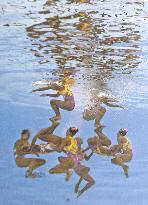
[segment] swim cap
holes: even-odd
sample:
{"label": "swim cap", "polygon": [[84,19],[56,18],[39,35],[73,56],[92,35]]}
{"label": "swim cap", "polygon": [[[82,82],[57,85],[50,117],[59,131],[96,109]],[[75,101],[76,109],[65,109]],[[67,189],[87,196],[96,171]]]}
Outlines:
{"label": "swim cap", "polygon": [[67,131],[67,135],[72,135],[73,136],[78,132],[78,128],[74,127],[70,127]]}
{"label": "swim cap", "polygon": [[120,129],[119,132],[121,135],[125,136],[128,131],[125,129]]}

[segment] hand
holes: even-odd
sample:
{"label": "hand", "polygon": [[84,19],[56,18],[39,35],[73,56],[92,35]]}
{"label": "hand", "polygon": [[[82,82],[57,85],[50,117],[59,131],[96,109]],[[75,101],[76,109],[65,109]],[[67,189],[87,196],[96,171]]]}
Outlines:
{"label": "hand", "polygon": [[42,94],[39,96],[43,97],[48,96],[48,94]]}
{"label": "hand", "polygon": [[36,90],[32,90],[31,93],[37,92],[36,91]]}

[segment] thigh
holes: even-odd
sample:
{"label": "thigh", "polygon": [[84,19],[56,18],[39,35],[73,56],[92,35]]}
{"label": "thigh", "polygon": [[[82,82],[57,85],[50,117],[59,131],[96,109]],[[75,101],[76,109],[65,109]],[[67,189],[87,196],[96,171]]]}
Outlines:
{"label": "thigh", "polygon": [[67,100],[63,101],[59,100],[53,100],[53,104],[54,102],[55,104],[56,105],[60,108],[66,110],[71,110],[72,104],[71,102]]}
{"label": "thigh", "polygon": [[84,110],[83,115],[83,119],[89,121],[90,120],[94,120],[96,116],[96,111],[95,113],[94,109],[90,109],[92,108]]}
{"label": "thigh", "polygon": [[39,137],[40,140],[48,142],[48,143],[59,144],[61,143],[61,137],[57,136],[53,134],[46,134],[48,135],[43,135]]}
{"label": "thigh", "polygon": [[16,158],[16,162],[17,166],[22,167],[28,167],[30,163],[35,159],[33,158],[18,158],[20,157]]}
{"label": "thigh", "polygon": [[129,155],[127,154],[117,154],[115,158],[117,162],[122,163],[128,162],[130,159]]}
{"label": "thigh", "polygon": [[80,177],[84,177],[85,175],[89,175],[88,174],[90,170],[91,169],[83,165],[80,164],[74,169],[78,176],[79,174]]}
{"label": "thigh", "polygon": [[108,157],[111,153],[110,148],[109,148],[105,146],[100,146],[99,149],[100,147],[100,152],[104,155],[108,155]]}
{"label": "thigh", "polygon": [[74,163],[72,159],[70,158],[72,157],[59,157],[59,160],[62,167],[66,169],[72,169],[74,167]]}

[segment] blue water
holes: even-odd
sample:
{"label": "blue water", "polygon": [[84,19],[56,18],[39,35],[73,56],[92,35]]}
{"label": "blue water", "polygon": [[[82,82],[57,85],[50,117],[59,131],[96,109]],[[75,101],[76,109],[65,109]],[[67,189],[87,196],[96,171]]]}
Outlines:
{"label": "blue water", "polygon": [[[122,204],[131,205],[148,205],[148,190],[147,186],[148,176],[148,161],[147,154],[148,140],[147,136],[148,106],[148,83],[147,78],[148,74],[147,67],[148,57],[147,53],[148,49],[148,43],[147,38],[148,34],[147,13],[148,5],[147,1],[129,0],[93,1],[89,0],[84,3],[79,0],[75,1],[42,1],[13,0],[13,2],[8,0],[4,1],[0,0],[0,105],[1,110],[0,121],[0,135],[1,139],[0,152],[0,205],[24,205],[28,204],[37,205],[63,205],[67,204],[74,205]],[[57,163],[57,154],[41,156],[47,160],[47,164],[36,171],[43,173],[41,177],[36,179],[29,179],[25,178],[25,170],[16,167],[12,151],[13,145],[20,135],[21,130],[25,128],[30,129],[32,137],[41,128],[49,126],[48,118],[54,115],[49,105],[49,99],[40,98],[38,94],[33,94],[29,92],[33,89],[32,82],[43,79],[58,79],[67,73],[72,74],[76,82],[73,90],[76,101],[76,106],[75,110],[71,112],[61,111],[62,115],[62,119],[60,125],[54,133],[64,137],[66,129],[70,126],[77,126],[79,129],[79,136],[83,137],[85,148],[87,138],[94,135],[93,130],[93,122],[84,121],[82,117],[82,113],[86,105],[91,102],[90,98],[102,92],[106,93],[117,98],[124,107],[124,109],[113,109],[107,108],[107,112],[103,119],[103,123],[106,127],[103,132],[110,137],[113,143],[116,143],[116,134],[119,128],[124,127],[128,129],[128,134],[133,146],[133,159],[129,164],[129,178],[125,179],[121,169],[111,164],[110,159],[98,156],[94,156],[90,161],[85,164],[91,168],[90,172],[96,182],[94,186],[78,199],[73,192],[74,186],[78,179],[74,172],[71,179],[67,184],[63,175],[49,175],[47,170]]]}

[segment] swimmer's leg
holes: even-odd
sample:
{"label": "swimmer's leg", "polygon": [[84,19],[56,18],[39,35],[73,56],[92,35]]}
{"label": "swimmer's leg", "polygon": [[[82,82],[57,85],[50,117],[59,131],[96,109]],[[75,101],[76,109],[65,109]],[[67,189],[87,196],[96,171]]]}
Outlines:
{"label": "swimmer's leg", "polygon": [[101,119],[102,119],[106,112],[106,109],[104,107],[100,107],[100,108],[96,114],[95,123],[95,127],[98,127],[100,124]]}
{"label": "swimmer's leg", "polygon": [[[79,177],[80,175],[80,178],[78,182],[75,187],[75,191],[78,191],[78,195],[76,196],[78,197],[88,189],[95,183],[94,179],[88,174],[90,170],[91,169],[83,165],[79,164],[78,166],[74,168],[74,170]],[[81,182],[82,182],[82,180],[88,181],[87,182],[87,183],[82,190],[79,191],[78,190]]]}
{"label": "swimmer's leg", "polygon": [[81,176],[78,182],[75,186],[75,193],[78,193],[79,189],[79,187],[83,179]]}
{"label": "swimmer's leg", "polygon": [[[79,191],[78,192],[77,199],[79,197],[87,190],[92,186],[96,183],[95,182],[93,178],[88,174],[84,176],[82,176],[83,180],[87,181],[87,184],[83,187],[85,188],[83,188]],[[81,181],[82,181],[82,180],[81,179]]]}
{"label": "swimmer's leg", "polygon": [[41,136],[53,134],[54,130],[56,129],[59,124],[59,122],[54,122],[56,121],[52,122],[52,125],[46,128],[41,129],[36,135],[39,139],[40,137]]}
{"label": "swimmer's leg", "polygon": [[119,155],[115,157],[116,158],[111,159],[111,162],[114,164],[122,167],[125,175],[127,179],[128,177],[128,169],[129,167],[128,166],[124,164],[124,160],[122,155]]}
{"label": "swimmer's leg", "polygon": [[69,169],[71,168],[67,166],[64,167],[62,164],[59,164],[49,170],[49,173],[52,174],[66,174],[65,180],[68,181],[69,180],[71,175],[71,171]]}
{"label": "swimmer's leg", "polygon": [[46,136],[52,135],[52,134],[59,124],[58,122],[53,122],[51,126],[50,127],[41,129],[34,137],[31,143],[31,149],[32,149],[36,142],[36,141],[38,138],[44,141],[49,142],[48,137]]}
{"label": "swimmer's leg", "polygon": [[33,170],[34,170],[39,167],[44,165],[46,161],[43,159],[36,159],[32,158],[32,160],[30,159],[31,160],[28,167],[29,167],[28,172],[27,170],[28,177],[35,178],[36,176],[37,175],[33,174]]}
{"label": "swimmer's leg", "polygon": [[74,164],[73,160],[69,157],[59,157],[58,159],[60,163],[60,164],[57,165],[49,170],[49,173],[52,174],[56,174],[65,173],[66,175],[66,176],[65,180],[68,181],[71,175],[71,173],[70,169],[72,169],[74,165]]}
{"label": "swimmer's leg", "polygon": [[62,108],[60,109],[71,111],[72,109],[71,103],[72,102],[68,101],[55,100],[54,99],[50,101],[51,106],[55,113],[56,114],[55,117],[54,117],[49,120],[56,120],[54,121],[59,120],[61,119],[61,115],[59,109]]}

